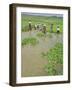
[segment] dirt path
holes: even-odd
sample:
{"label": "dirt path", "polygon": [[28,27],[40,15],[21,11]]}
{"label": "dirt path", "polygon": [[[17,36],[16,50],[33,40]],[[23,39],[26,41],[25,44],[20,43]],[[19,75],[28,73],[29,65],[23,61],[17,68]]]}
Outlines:
{"label": "dirt path", "polygon": [[[41,56],[42,51],[43,52],[46,52],[51,48],[58,42],[62,42],[62,35],[55,36],[57,35],[54,34],[53,33],[51,38],[47,37],[44,39],[40,38],[42,39],[38,38],[39,40],[39,44],[33,47],[34,46],[25,46],[21,48],[21,58],[22,56],[21,60],[22,58],[21,73],[22,71],[21,75],[22,77],[26,76],[30,76],[28,77],[33,76],[47,76],[48,75],[46,71],[44,69],[45,65],[48,63],[46,59]],[[27,32],[23,33],[22,34],[22,39],[30,35],[29,34],[28,32]],[[33,34],[32,36],[35,36],[36,35],[36,31],[35,34],[33,31],[32,35]]]}

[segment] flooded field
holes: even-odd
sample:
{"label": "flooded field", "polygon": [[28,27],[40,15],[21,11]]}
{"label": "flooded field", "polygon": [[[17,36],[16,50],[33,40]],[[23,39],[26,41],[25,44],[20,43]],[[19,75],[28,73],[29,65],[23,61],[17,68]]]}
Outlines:
{"label": "flooded field", "polygon": [[45,36],[41,37],[39,37],[38,38],[37,33],[40,33],[37,31],[34,31],[30,32],[23,32],[22,31],[21,36],[22,41],[24,38],[30,37],[34,37],[38,40],[38,44],[37,44],[34,46],[30,45],[26,45],[21,47],[21,61],[22,59],[21,64],[22,64],[21,67],[21,76],[24,77],[39,76],[48,76],[48,74],[45,70],[44,68],[45,66],[48,62],[48,60],[47,59],[42,57],[41,53],[44,52],[42,53],[47,52],[51,49],[51,48],[55,46],[56,43],[63,43],[63,38],[62,33],[59,34],[55,33],[51,33],[47,32]]}
{"label": "flooded field", "polygon": [[63,16],[62,14],[58,14],[42,13],[30,13],[22,12],[21,15],[21,76],[23,77],[40,76],[45,76],[62,75],[63,73],[63,34],[62,36],[63,32]]}

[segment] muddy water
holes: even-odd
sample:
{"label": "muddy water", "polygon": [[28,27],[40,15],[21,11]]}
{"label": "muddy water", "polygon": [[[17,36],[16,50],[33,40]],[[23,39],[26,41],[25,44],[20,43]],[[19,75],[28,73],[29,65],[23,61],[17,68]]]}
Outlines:
{"label": "muddy water", "polygon": [[[46,52],[51,48],[58,42],[62,42],[62,35],[60,34],[56,35],[55,33],[52,33],[52,37],[48,37],[48,36],[44,38],[45,37],[41,38],[38,38],[36,35],[37,32],[31,32],[31,36],[35,37],[34,36],[39,40],[39,43],[35,46],[22,46],[21,49],[21,58],[22,62],[21,65],[22,63],[21,67],[22,65],[21,69],[21,73],[22,71],[21,76],[23,77],[38,76],[46,76],[49,74],[44,70],[44,66],[48,63],[46,59],[41,56],[42,51],[43,52]],[[30,36],[30,33],[29,32],[25,32],[23,33],[22,34],[22,39],[23,39]]]}

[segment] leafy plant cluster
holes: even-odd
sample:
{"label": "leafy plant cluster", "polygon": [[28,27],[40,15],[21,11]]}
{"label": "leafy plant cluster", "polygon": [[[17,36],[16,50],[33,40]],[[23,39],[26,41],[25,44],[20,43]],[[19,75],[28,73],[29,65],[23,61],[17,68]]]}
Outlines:
{"label": "leafy plant cluster", "polygon": [[35,35],[40,38],[43,37],[47,37],[52,38],[52,33],[50,33],[46,34],[48,33],[44,34],[43,32],[39,32]]}
{"label": "leafy plant cluster", "polygon": [[29,29],[27,25],[22,28],[22,32],[26,32],[30,30]]}
{"label": "leafy plant cluster", "polygon": [[39,37],[44,37],[45,34],[41,32],[38,32],[37,35]]}
{"label": "leafy plant cluster", "polygon": [[22,40],[22,46],[26,45],[30,45],[35,46],[38,42],[38,40],[34,37],[28,37]]}
{"label": "leafy plant cluster", "polygon": [[46,53],[42,53],[42,56],[47,58],[48,62],[48,63],[45,67],[46,72],[48,72],[48,75],[62,75],[63,73],[63,45],[61,43],[57,43],[54,47],[47,52]]}

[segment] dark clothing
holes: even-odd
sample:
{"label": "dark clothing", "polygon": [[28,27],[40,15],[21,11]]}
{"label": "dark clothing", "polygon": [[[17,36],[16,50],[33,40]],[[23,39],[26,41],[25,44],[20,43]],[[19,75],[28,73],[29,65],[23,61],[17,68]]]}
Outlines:
{"label": "dark clothing", "polygon": [[51,24],[50,28],[50,32],[53,32],[53,24]]}
{"label": "dark clothing", "polygon": [[43,32],[45,35],[46,31],[46,26],[43,26]]}
{"label": "dark clothing", "polygon": [[32,30],[32,26],[30,22],[29,24],[29,30],[31,31]]}

